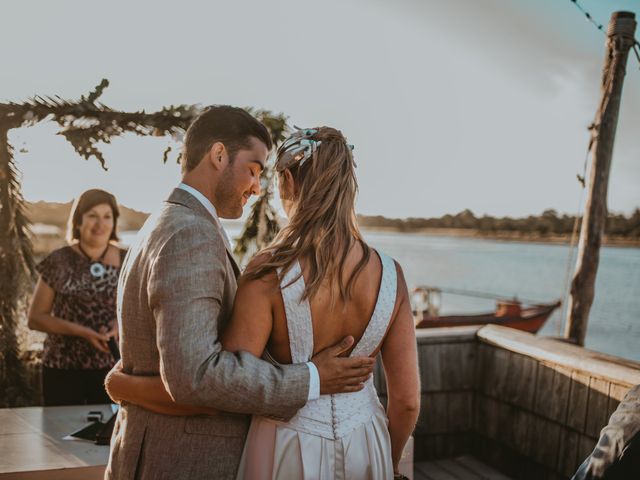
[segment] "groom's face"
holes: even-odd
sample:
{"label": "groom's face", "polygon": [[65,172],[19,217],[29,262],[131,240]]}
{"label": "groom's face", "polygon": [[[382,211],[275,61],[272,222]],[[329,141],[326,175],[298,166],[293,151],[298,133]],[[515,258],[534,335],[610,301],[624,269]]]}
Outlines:
{"label": "groom's face", "polygon": [[222,172],[215,192],[217,213],[220,217],[231,219],[239,218],[242,214],[244,208],[252,194],[257,196],[260,192],[260,177],[266,163],[267,157],[269,152],[265,144],[257,138],[251,136],[248,148],[238,150]]}

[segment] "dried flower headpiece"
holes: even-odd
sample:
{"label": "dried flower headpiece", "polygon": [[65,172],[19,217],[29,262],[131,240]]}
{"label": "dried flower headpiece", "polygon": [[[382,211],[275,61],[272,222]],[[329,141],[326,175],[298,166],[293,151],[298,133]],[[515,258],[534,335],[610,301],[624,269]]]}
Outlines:
{"label": "dried flower headpiece", "polygon": [[[277,156],[276,171],[281,172],[291,167],[297,163],[301,166],[312,157],[322,143],[322,141],[311,138],[319,131],[315,129],[301,129],[297,126],[295,131],[289,137],[278,149]],[[353,145],[347,144],[347,147],[352,150],[355,149]]]}

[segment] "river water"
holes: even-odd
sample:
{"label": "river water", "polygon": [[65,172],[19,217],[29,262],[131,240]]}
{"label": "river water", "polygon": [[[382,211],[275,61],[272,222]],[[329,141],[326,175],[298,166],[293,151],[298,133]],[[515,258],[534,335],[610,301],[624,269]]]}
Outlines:
{"label": "river water", "polygon": [[[364,235],[369,244],[395,258],[402,266],[409,286],[426,285],[493,293],[507,297],[514,297],[546,303],[564,297],[563,287],[570,248],[565,245],[509,242],[459,237],[432,236],[423,234],[394,233],[365,231]],[[591,310],[585,346],[594,350],[640,361],[640,248],[603,247],[601,251],[594,302]],[[441,314],[494,311],[494,301],[443,293]],[[554,336],[559,335],[563,311],[560,307],[549,319],[538,334]],[[130,243],[133,232],[124,232],[123,243]],[[231,239],[240,234],[238,230],[232,228],[227,230]],[[571,261],[571,273],[575,262]]]}
{"label": "river water", "polygon": [[[394,257],[402,266],[409,286],[427,285],[494,293],[510,297],[517,296],[523,299],[550,302],[563,296],[563,287],[570,247],[564,245],[506,242],[471,238],[432,236],[415,234],[364,232],[368,243]],[[640,248],[602,247],[596,283],[596,293],[590,314],[585,347],[598,351],[640,361]],[[493,301],[443,293],[441,313],[493,311]],[[559,322],[563,320],[561,307],[549,318],[539,335],[558,335]],[[575,264],[571,261],[571,274]]]}

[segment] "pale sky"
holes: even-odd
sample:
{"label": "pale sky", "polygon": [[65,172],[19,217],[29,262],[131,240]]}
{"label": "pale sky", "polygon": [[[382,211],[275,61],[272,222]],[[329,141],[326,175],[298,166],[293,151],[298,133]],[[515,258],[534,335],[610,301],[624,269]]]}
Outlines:
{"label": "pale sky", "polygon": [[[0,71],[0,101],[19,101],[36,94],[75,99],[89,92],[105,77],[112,83],[100,100],[115,109],[152,111],[169,104],[221,103],[270,109],[288,115],[292,124],[307,126],[328,125],[341,129],[355,147],[360,193],[357,205],[358,213],[396,217],[431,217],[470,208],[477,214],[524,216],[550,208],[575,214],[580,195],[576,174],[581,172],[589,136],[587,129],[597,111],[605,39],[568,0],[386,0],[327,0],[320,2],[289,0],[217,2],[167,1],[104,2],[4,0],[0,5],[3,22],[0,39],[3,67]],[[102,147],[110,170],[104,173],[96,160],[83,161],[57,132],[55,123],[43,123],[35,127],[13,131],[10,136],[23,177],[24,196],[29,200],[68,201],[87,188],[101,187],[113,192],[123,204],[140,210],[153,211],[179,181],[179,166],[160,161],[169,139],[126,136]],[[609,210],[628,214],[640,204],[640,69],[633,53],[629,58],[609,188]],[[640,18],[640,1],[582,0],[582,4],[605,26],[613,10],[632,10]]]}

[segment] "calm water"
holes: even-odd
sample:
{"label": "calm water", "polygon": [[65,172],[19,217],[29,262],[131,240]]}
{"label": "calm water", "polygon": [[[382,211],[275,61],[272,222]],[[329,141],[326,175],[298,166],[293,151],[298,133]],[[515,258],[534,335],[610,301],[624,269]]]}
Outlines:
{"label": "calm water", "polygon": [[[563,297],[563,286],[569,251],[569,246],[544,244],[512,243],[468,238],[428,236],[419,234],[380,233],[365,232],[368,243],[394,257],[402,266],[409,286],[428,285],[494,293],[507,296],[518,296],[525,299],[547,302]],[[603,247],[601,252],[597,278],[595,299],[591,309],[585,346],[591,349],[640,361],[640,249]],[[493,311],[493,301],[443,294],[441,313]],[[562,319],[561,309],[557,309],[538,334],[545,335],[557,335],[559,323]]]}
{"label": "calm water", "polygon": [[[563,297],[563,286],[569,251],[569,246],[560,245],[513,243],[467,238],[431,236],[420,234],[365,232],[365,237],[370,244],[395,258],[402,266],[409,286],[426,285],[494,293],[508,297],[517,296],[524,299],[547,302]],[[591,310],[586,343],[587,348],[640,361],[640,249],[604,247],[601,251],[594,303]],[[443,293],[441,313],[494,311],[494,301]],[[539,333],[543,335],[557,335],[562,313],[558,308]],[[241,232],[228,228],[229,237],[233,238]],[[127,232],[123,236],[124,243],[130,241],[132,235]]]}

